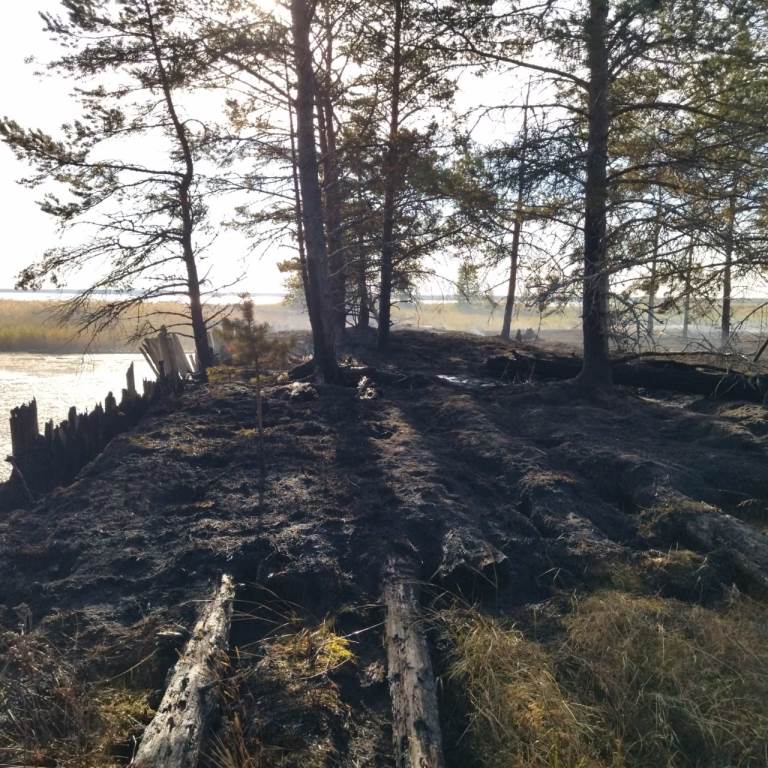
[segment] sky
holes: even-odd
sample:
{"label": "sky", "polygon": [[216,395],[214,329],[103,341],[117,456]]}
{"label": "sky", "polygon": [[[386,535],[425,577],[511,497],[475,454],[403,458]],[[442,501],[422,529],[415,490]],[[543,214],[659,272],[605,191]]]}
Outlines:
{"label": "sky", "polygon": [[[60,12],[60,0],[26,0],[12,4],[13,10],[4,11],[4,24],[0,26],[0,69],[4,74],[0,87],[0,114],[10,117],[27,127],[38,127],[56,133],[61,123],[77,115],[77,105],[70,95],[72,84],[45,72],[44,64],[60,54],[60,48],[43,29],[40,12]],[[6,144],[0,143],[0,224],[3,234],[0,249],[0,290],[12,289],[20,270],[41,257],[46,250],[62,239],[52,218],[41,212],[36,203],[43,193],[17,185],[17,180],[29,172],[28,165],[16,159]],[[277,263],[294,255],[291,247],[275,247],[266,255],[249,254],[247,240],[225,230],[211,251],[213,267],[212,281],[213,285],[227,285],[243,275],[243,281],[233,290],[246,290],[252,293],[280,293],[284,291],[284,277],[277,268]],[[519,80],[509,75],[489,76],[479,81],[468,73],[461,78],[458,102],[460,110],[484,102],[518,103],[527,76],[522,72]],[[419,288],[423,294],[444,295],[453,294],[457,263],[446,256],[434,260],[428,265],[438,276],[423,283]],[[510,134],[516,118],[508,113],[505,118],[486,119],[480,127],[483,140],[498,138]],[[507,270],[503,268],[487,275],[487,283],[496,287],[495,293],[504,292]],[[68,288],[84,288],[92,275],[70,277]],[[754,286],[736,286],[737,293],[748,293]],[[35,62],[25,61],[34,52]]]}
{"label": "sky", "polygon": [[[45,63],[60,54],[61,50],[43,29],[40,12],[60,13],[60,0],[25,0],[4,13],[4,23],[0,28],[0,69],[4,74],[0,88],[0,114],[16,120],[25,127],[39,127],[56,135],[60,124],[77,116],[77,106],[70,94],[73,84],[45,72]],[[0,260],[0,290],[12,289],[21,269],[40,258],[47,249],[61,241],[61,235],[51,217],[41,212],[36,203],[43,193],[20,186],[16,181],[30,171],[29,166],[17,160],[6,144],[0,143],[0,222],[3,232]],[[295,256],[289,245],[275,248],[265,255],[250,255],[247,241],[231,232],[223,231],[211,252],[213,267],[212,282],[216,285],[227,285],[240,276],[245,275],[237,290],[247,290],[253,293],[283,293],[285,277],[277,270],[277,262]],[[467,72],[461,79],[457,105],[461,110],[477,104],[482,100],[518,103],[523,81],[499,76],[488,76],[480,81]],[[452,294],[457,270],[456,260],[445,256],[434,259],[428,266],[438,275],[419,286],[423,294],[439,295]],[[478,128],[484,139],[508,135],[513,127],[497,115],[486,119]],[[487,275],[487,282],[501,292],[505,289],[506,268]],[[84,288],[93,275],[76,275],[69,279],[68,288]],[[35,62],[25,61],[34,52]],[[514,122],[516,118],[507,114],[506,120]]]}
{"label": "sky", "polygon": [[[13,3],[13,10],[4,10],[4,22],[0,27],[0,69],[4,74],[0,88],[0,113],[22,123],[52,128],[59,122],[58,116],[70,108],[66,90],[50,78],[41,79],[35,76],[35,65],[25,63],[25,59],[34,51],[44,57],[46,51],[55,51],[44,32],[38,11],[54,9],[58,4],[52,0],[36,0],[35,2]],[[56,229],[49,217],[40,212],[35,204],[36,194],[19,186],[15,181],[25,174],[27,166],[17,161],[8,147],[0,143],[0,221],[3,233],[0,257],[0,288],[12,287],[19,270],[50,246],[56,240]]]}
{"label": "sky", "polygon": [[[0,69],[4,74],[0,87],[0,113],[27,127],[39,127],[55,134],[60,124],[77,115],[75,102],[70,96],[72,85],[44,72],[45,62],[56,57],[61,51],[43,29],[39,12],[59,12],[61,5],[57,0],[27,0],[13,4],[13,10],[4,11],[4,24],[0,26]],[[3,234],[0,256],[0,289],[13,289],[18,273],[23,267],[36,260],[61,237],[53,219],[39,210],[36,202],[42,193],[18,185],[17,180],[29,172],[29,165],[17,160],[6,144],[0,143],[0,224]],[[275,264],[291,255],[285,252],[274,253],[271,258],[249,258],[246,243],[225,233],[217,246],[226,252],[233,265],[216,275],[216,280],[222,285],[241,275],[244,263],[250,264],[242,289],[263,293],[283,292],[283,277]],[[88,278],[72,278],[69,288],[83,287]],[[33,52],[36,59],[35,64],[25,61]]]}
{"label": "sky", "polygon": [[[70,95],[72,84],[45,72],[45,63],[60,54],[61,50],[43,29],[40,12],[59,13],[61,6],[59,0],[25,0],[4,13],[4,23],[0,28],[0,69],[4,74],[0,88],[0,114],[14,119],[26,127],[39,127],[55,134],[62,123],[77,116],[77,107]],[[3,229],[2,250],[0,254],[0,290],[12,289],[20,270],[41,257],[46,250],[61,240],[61,235],[51,217],[41,212],[36,203],[43,193],[20,186],[16,181],[31,170],[24,162],[18,161],[6,145],[0,143],[0,223]],[[217,285],[226,285],[247,271],[239,289],[257,293],[278,293],[283,291],[284,277],[277,268],[277,263],[294,255],[288,248],[276,248],[266,255],[255,256],[248,253],[248,243],[238,236],[225,231],[217,242],[213,253],[216,273],[211,276]],[[457,265],[445,256],[429,265],[440,277],[428,281],[420,287],[423,293],[436,295],[452,293]],[[463,107],[478,99],[478,94],[492,92],[495,98],[504,90],[499,82],[479,81],[465,74],[459,96],[459,106]],[[91,276],[83,275],[70,278],[67,288],[83,288]],[[505,274],[489,275],[490,284],[504,285]],[[25,61],[32,53],[35,58],[34,62]],[[227,258],[214,259],[219,252]]]}

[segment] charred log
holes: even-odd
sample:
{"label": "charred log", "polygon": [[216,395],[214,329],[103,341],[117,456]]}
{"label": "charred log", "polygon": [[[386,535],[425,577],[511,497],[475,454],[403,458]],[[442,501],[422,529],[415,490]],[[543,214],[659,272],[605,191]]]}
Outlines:
{"label": "charred log", "polygon": [[194,629],[193,634],[182,656],[176,664],[164,696],[156,715],[145,731],[136,755],[131,765],[135,768],[197,768],[204,748],[207,732],[219,706],[215,692],[223,661],[227,655],[234,594],[234,586],[231,576],[224,575],[214,598],[205,608]]}
{"label": "charred log", "polygon": [[399,768],[443,768],[444,762],[434,674],[420,615],[416,570],[409,561],[393,557],[387,564],[383,592],[386,614],[385,632],[388,663],[388,677],[392,704],[395,765]]}
{"label": "charred log", "polygon": [[726,557],[743,580],[746,586],[762,594],[768,593],[768,536],[758,530],[726,513],[704,504],[696,504],[687,499],[673,500],[667,502],[663,511],[654,513],[653,530],[669,544],[685,546],[706,554],[718,553]]}
{"label": "charred log", "polygon": [[[695,365],[667,359],[650,359],[646,358],[613,363],[613,378],[615,384],[653,389],[667,390],[722,400],[744,400],[762,403],[768,398],[768,376],[749,376],[736,372],[711,366]],[[513,356],[497,356],[486,359],[486,371],[495,376],[510,380],[529,380],[533,378],[561,380],[575,378],[581,369],[581,360],[575,356],[531,355],[514,351]]]}

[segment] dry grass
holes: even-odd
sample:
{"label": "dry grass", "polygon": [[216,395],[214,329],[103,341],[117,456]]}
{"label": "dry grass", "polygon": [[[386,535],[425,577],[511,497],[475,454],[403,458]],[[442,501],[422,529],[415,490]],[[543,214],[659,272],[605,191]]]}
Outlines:
{"label": "dry grass", "polygon": [[135,335],[153,331],[163,325],[170,327],[182,322],[179,332],[185,332],[187,325],[177,314],[186,310],[182,305],[170,302],[155,303],[126,314],[122,320],[102,332],[94,339],[88,333],[80,334],[76,318],[70,321],[62,321],[59,314],[62,304],[57,301],[9,300],[0,300],[0,352],[82,353],[87,347],[92,352],[124,352],[136,350],[136,344],[132,339]]}
{"label": "dry grass", "polygon": [[73,667],[51,644],[31,635],[23,636],[7,633],[0,640],[2,659],[0,669],[0,765],[55,765],[61,768],[107,768],[126,764],[131,755],[134,742],[154,714],[148,704],[149,690],[110,687],[84,682]]}
{"label": "dry grass", "polygon": [[[24,300],[0,299],[0,352],[81,353],[87,348],[91,352],[122,352],[137,351],[136,337],[155,333],[163,325],[182,335],[186,350],[192,352],[191,327],[186,318],[188,306],[175,302],[153,302],[130,310],[122,319],[93,338],[87,333],[80,335],[76,319],[64,323],[58,315],[62,303],[52,300]],[[303,330],[309,327],[307,315],[278,303],[277,305],[256,305],[255,310],[256,322],[267,322],[274,331]],[[211,305],[207,310],[210,315],[228,309],[221,305]]]}
{"label": "dry grass", "polygon": [[[339,759],[334,734],[337,722],[346,721],[350,714],[349,707],[343,700],[338,682],[331,675],[342,667],[355,664],[356,659],[350,639],[337,633],[330,619],[306,627],[297,616],[277,614],[280,619],[279,629],[260,640],[255,647],[238,649],[236,671],[227,684],[228,711],[224,724],[211,749],[211,764],[217,768],[275,768],[291,764],[311,768],[337,764]],[[243,702],[258,701],[258,706],[250,712]]]}
{"label": "dry grass", "polygon": [[633,597],[613,591],[585,599],[566,622],[568,637],[563,652],[570,688],[590,695],[591,701],[601,709],[605,725],[625,754],[627,765],[755,766],[768,764],[768,612],[763,606],[738,597],[721,612],[658,598]]}
{"label": "dry grass", "polygon": [[[170,327],[182,322],[175,330],[190,336],[189,325],[176,315],[186,312],[186,305],[174,302],[152,302],[139,309],[134,309],[120,322],[106,330],[93,340],[86,336],[79,336],[75,322],[62,324],[56,317],[58,301],[0,299],[0,351],[14,351],[56,353],[81,353],[88,343],[92,352],[116,352],[135,351],[136,344],[130,339],[138,333],[152,332],[164,324]],[[439,303],[399,304],[393,305],[392,316],[395,328],[412,327],[495,335],[500,332],[503,315],[503,304],[493,306],[485,299],[469,305],[447,300]],[[579,306],[567,305],[560,311],[543,316],[521,305],[513,320],[513,332],[530,328],[551,333],[562,332],[568,341],[578,342],[581,324]],[[255,322],[269,324],[274,331],[307,331],[309,327],[307,315],[302,310],[279,304],[255,305]],[[752,316],[760,304],[754,301],[735,301],[733,326],[750,315],[755,323],[768,314],[764,309]],[[680,324],[681,318],[670,317],[668,322]],[[222,306],[213,304],[209,311],[218,311]]]}
{"label": "dry grass", "polygon": [[471,610],[450,611],[440,616],[452,643],[448,682],[460,688],[468,702],[469,723],[466,737],[479,765],[488,768],[557,767],[646,768],[653,765],[668,768],[754,768],[768,764],[768,608],[738,596],[719,611],[674,601],[609,591],[574,602],[572,613],[564,618],[561,640],[544,646],[527,639],[520,631]]}
{"label": "dry grass", "polygon": [[553,658],[543,647],[526,639],[520,631],[497,620],[471,610],[443,612],[440,616],[451,640],[452,648],[449,671],[449,684],[459,686],[466,698],[468,721],[466,737],[468,750],[482,768],[589,768],[601,765],[591,754],[590,733],[597,714],[570,699],[556,679]]}

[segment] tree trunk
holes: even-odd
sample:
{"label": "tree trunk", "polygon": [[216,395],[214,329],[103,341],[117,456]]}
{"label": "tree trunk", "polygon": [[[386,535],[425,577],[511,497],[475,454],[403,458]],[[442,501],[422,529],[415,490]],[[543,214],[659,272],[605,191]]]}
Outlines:
{"label": "tree trunk", "polygon": [[329,8],[326,3],[324,23],[326,42],[324,53],[324,61],[325,67],[324,82],[317,92],[317,106],[321,137],[324,191],[326,215],[326,225],[330,280],[331,307],[333,327],[336,341],[341,341],[346,329],[346,263],[342,225],[342,203],[335,120],[331,89],[333,74],[333,31]]}
{"label": "tree trunk", "polygon": [[381,255],[381,279],[379,304],[378,343],[379,349],[386,349],[389,343],[391,320],[391,302],[393,278],[395,207],[398,183],[402,170],[399,166],[400,95],[402,71],[402,58],[401,41],[404,11],[404,0],[393,0],[394,16],[393,39],[393,64],[391,86],[391,105],[388,147],[384,165],[384,182],[385,182]]}
{"label": "tree trunk", "polygon": [[345,254],[341,229],[341,199],[339,195],[339,181],[340,177],[337,163],[336,140],[335,130],[332,125],[334,119],[332,106],[326,95],[318,94],[317,110],[323,173],[323,184],[326,236],[328,253],[332,322],[334,335],[337,342],[342,340],[346,327],[346,279]]}
{"label": "tree trunk", "polygon": [[290,84],[288,76],[288,67],[286,59],[285,64],[287,104],[289,123],[293,192],[294,196],[294,211],[297,242],[299,257],[300,272],[307,310],[310,315],[310,292],[307,268],[304,232],[302,218],[302,211],[299,176],[298,171],[298,160],[296,146],[296,137],[294,123],[293,106],[290,96]]}
{"label": "tree trunk", "polygon": [[527,148],[528,134],[528,97],[526,97],[523,119],[523,142],[521,153],[518,177],[518,184],[515,219],[513,230],[513,237],[510,258],[510,271],[507,295],[501,337],[506,340],[510,340],[511,324],[515,303],[519,256],[519,246],[522,227]]}
{"label": "tree trunk", "polygon": [[313,337],[315,366],[325,380],[333,381],[338,374],[331,320],[329,309],[331,305],[329,292],[328,265],[321,190],[318,175],[318,164],[314,120],[315,89],[314,74],[310,43],[311,12],[306,0],[291,0],[291,10],[297,83],[296,115],[297,121],[297,149],[302,206],[302,219],[304,228],[310,300],[309,311]]}
{"label": "tree trunk", "polygon": [[519,254],[519,243],[522,225],[519,209],[513,228],[513,237],[510,256],[510,271],[505,309],[501,334],[501,337],[506,340],[510,340],[512,318],[515,304]]}
{"label": "tree trunk", "polygon": [[685,276],[684,293],[683,320],[683,324],[682,335],[684,340],[688,340],[689,332],[690,314],[691,292],[693,257],[694,243],[692,239],[688,247]]}
{"label": "tree trunk", "polygon": [[366,270],[365,257],[362,249],[359,257],[357,278],[358,282],[359,308],[357,328],[362,331],[367,331],[370,326],[370,309],[367,284],[366,279]]}
{"label": "tree trunk", "polygon": [[724,350],[729,344],[731,334],[732,274],[732,268],[734,237],[736,213],[736,192],[735,184],[729,197],[727,216],[727,224],[724,256],[723,289],[721,317],[721,346]]}
{"label": "tree trunk", "polygon": [[159,79],[167,109],[185,166],[185,171],[179,183],[178,198],[182,220],[181,240],[183,257],[187,274],[187,291],[190,304],[190,314],[197,357],[198,371],[204,375],[213,361],[212,351],[209,344],[207,328],[203,313],[199,278],[194,250],[193,238],[194,222],[191,189],[195,173],[193,156],[185,125],[179,118],[175,105],[172,91],[159,44],[152,9],[148,0],[144,0],[143,3]]}
{"label": "tree trunk", "polygon": [[607,258],[607,188],[608,138],[610,121],[609,104],[610,75],[608,61],[607,34],[608,0],[589,0],[589,14],[586,26],[589,76],[589,103],[588,136],[585,194],[583,316],[583,341],[584,349],[583,366],[577,380],[583,385],[592,388],[609,388],[612,383],[608,344],[608,308],[609,278]]}
{"label": "tree trunk", "polygon": [[648,312],[647,320],[648,334],[652,341],[654,335],[655,315],[656,296],[658,288],[658,259],[660,244],[661,225],[662,217],[661,204],[658,203],[654,224],[652,249],[651,264],[651,271],[649,283]]}

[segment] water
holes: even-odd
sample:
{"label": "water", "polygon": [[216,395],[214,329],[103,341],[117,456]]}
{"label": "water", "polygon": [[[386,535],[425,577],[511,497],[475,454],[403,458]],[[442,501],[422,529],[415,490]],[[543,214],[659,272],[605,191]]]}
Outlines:
{"label": "water", "polygon": [[36,398],[40,429],[51,417],[57,422],[66,419],[69,408],[74,405],[81,411],[90,410],[111,391],[120,399],[121,391],[125,386],[125,374],[132,361],[135,365],[137,388],[140,392],[143,378],[154,378],[141,354],[99,354],[84,356],[75,354],[59,355],[24,353],[0,353],[0,480],[5,480],[10,473],[9,465],[2,460],[12,452],[8,419],[11,409]]}
{"label": "water", "polygon": [[[17,301],[64,301],[72,298],[78,294],[78,290],[62,289],[48,289],[37,291],[24,291],[7,288],[0,288],[0,300],[7,299]],[[206,294],[205,301],[210,304],[239,304],[242,292],[230,292]],[[285,300],[286,293],[256,293],[249,294],[255,305],[264,305],[279,304]],[[96,291],[91,294],[95,300],[112,300],[138,295],[133,292],[111,291]],[[181,303],[185,303],[189,300],[181,294],[174,298]],[[167,301],[166,297],[160,301]]]}

